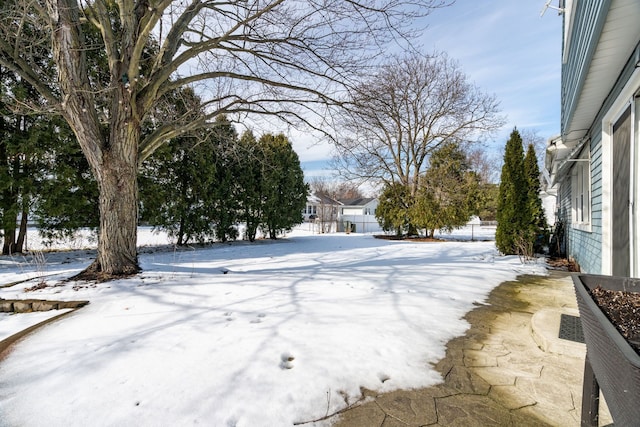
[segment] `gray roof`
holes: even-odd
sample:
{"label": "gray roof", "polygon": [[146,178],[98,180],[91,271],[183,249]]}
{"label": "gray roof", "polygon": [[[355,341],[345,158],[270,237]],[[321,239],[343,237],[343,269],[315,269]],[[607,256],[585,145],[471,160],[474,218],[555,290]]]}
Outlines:
{"label": "gray roof", "polygon": [[358,198],[354,199],[341,199],[340,201],[343,205],[348,206],[364,206],[368,204],[372,201],[376,199],[374,198]]}

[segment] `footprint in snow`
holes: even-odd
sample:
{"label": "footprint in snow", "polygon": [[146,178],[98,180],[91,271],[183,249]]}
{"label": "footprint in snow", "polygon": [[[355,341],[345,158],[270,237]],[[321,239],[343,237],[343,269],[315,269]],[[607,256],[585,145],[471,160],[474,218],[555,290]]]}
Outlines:
{"label": "footprint in snow", "polygon": [[293,367],[293,363],[292,363],[295,359],[295,357],[290,353],[286,352],[281,355],[281,361],[280,365],[281,369],[292,369]]}
{"label": "footprint in snow", "polygon": [[267,314],[261,313],[259,314],[258,314],[256,319],[251,320],[250,323],[261,323],[266,315]]}
{"label": "footprint in snow", "polygon": [[386,374],[382,373],[378,373],[378,377],[381,382],[384,383],[389,380],[390,380],[390,376]]}

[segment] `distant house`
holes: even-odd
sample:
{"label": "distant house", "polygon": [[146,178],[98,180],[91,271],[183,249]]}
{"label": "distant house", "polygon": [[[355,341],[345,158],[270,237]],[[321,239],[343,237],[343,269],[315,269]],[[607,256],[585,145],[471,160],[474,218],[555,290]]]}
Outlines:
{"label": "distant house", "polygon": [[320,233],[327,233],[337,231],[338,227],[339,208],[343,205],[340,202],[323,194],[317,193],[310,193],[307,198],[307,203],[303,213],[304,221],[306,222],[313,223],[316,230]]}
{"label": "distant house", "polygon": [[338,220],[338,231],[365,233],[383,231],[375,217],[375,212],[378,205],[378,198],[359,198],[357,199],[341,199],[340,214]]}
{"label": "distant house", "polygon": [[564,24],[563,39],[561,97],[561,137],[550,141],[547,153],[547,166],[551,183],[557,190],[557,219],[563,223],[567,256],[576,261],[583,272],[640,277],[640,202],[640,2],[636,0],[598,0],[588,1],[566,0],[561,2]]}
{"label": "distant house", "polygon": [[558,169],[562,162],[558,162],[557,159],[565,159],[571,150],[564,145],[560,136],[551,137],[547,142],[547,147],[544,167],[541,171],[542,177],[541,197],[547,221],[550,225],[556,224],[559,219],[557,215],[558,195],[558,187],[557,183]]}
{"label": "distant house", "polygon": [[319,233],[342,232],[349,232],[368,233],[382,231],[375,217],[375,212],[378,205],[378,198],[365,198],[336,200],[320,193],[312,193],[307,198],[307,203],[303,213],[305,222],[312,224],[314,231]]}

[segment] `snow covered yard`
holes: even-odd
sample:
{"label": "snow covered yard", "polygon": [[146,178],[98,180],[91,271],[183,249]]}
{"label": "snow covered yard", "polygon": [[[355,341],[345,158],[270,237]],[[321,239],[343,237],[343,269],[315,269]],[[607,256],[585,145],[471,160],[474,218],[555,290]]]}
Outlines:
{"label": "snow covered yard", "polygon": [[[436,243],[387,241],[360,234],[313,235],[299,230],[283,240],[213,245],[209,248],[174,251],[147,251],[139,257],[144,272],[135,278],[79,287],[57,280],[79,271],[91,261],[86,252],[48,254],[46,269],[48,288],[24,294],[23,290],[35,281],[0,289],[1,298],[48,298],[60,300],[91,300],[91,304],[42,329],[17,345],[12,353],[0,363],[0,426],[128,426],[201,425],[220,426],[283,426],[322,418],[357,400],[361,387],[380,390],[429,386],[441,380],[429,364],[443,357],[447,340],[464,333],[468,325],[460,318],[500,283],[524,273],[544,274],[544,265],[522,265],[517,257],[499,257],[492,241],[466,242],[460,240]],[[36,276],[36,266],[18,259],[0,259],[0,285]]]}

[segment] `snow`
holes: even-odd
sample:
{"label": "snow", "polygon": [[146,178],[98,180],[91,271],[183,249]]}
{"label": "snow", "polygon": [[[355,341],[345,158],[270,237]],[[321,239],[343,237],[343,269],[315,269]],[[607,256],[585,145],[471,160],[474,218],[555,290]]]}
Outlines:
{"label": "snow", "polygon": [[[40,266],[19,258],[0,259],[0,284],[32,279],[0,290],[0,298],[49,298],[59,300],[91,300],[89,305],[42,328],[19,343],[0,365],[0,426],[145,426],[201,424],[215,426],[281,426],[324,418],[360,398],[360,387],[382,391],[430,386],[442,380],[431,365],[443,357],[447,341],[464,333],[468,326],[462,316],[483,300],[494,287],[521,274],[545,274],[544,263],[522,265],[517,257],[499,257],[493,241],[470,241],[471,229],[454,233],[447,242],[415,242],[387,241],[360,234],[312,234],[301,229],[278,241],[236,242],[202,248],[143,250],[139,259],[144,272],[133,278],[100,284],[76,286],[59,280],[84,268],[91,260],[91,251],[47,253],[46,278],[49,287],[26,293],[22,289],[33,285]],[[142,230],[141,244],[161,243],[158,235]],[[476,227],[473,238],[489,238],[494,231]],[[311,425],[327,425],[324,420]]]}
{"label": "snow", "polygon": [[13,314],[15,313],[0,313],[0,341],[1,341],[11,336],[19,331],[26,329],[34,325],[47,320],[48,319],[70,311],[70,309],[65,309],[61,310],[57,310],[27,313]]}

